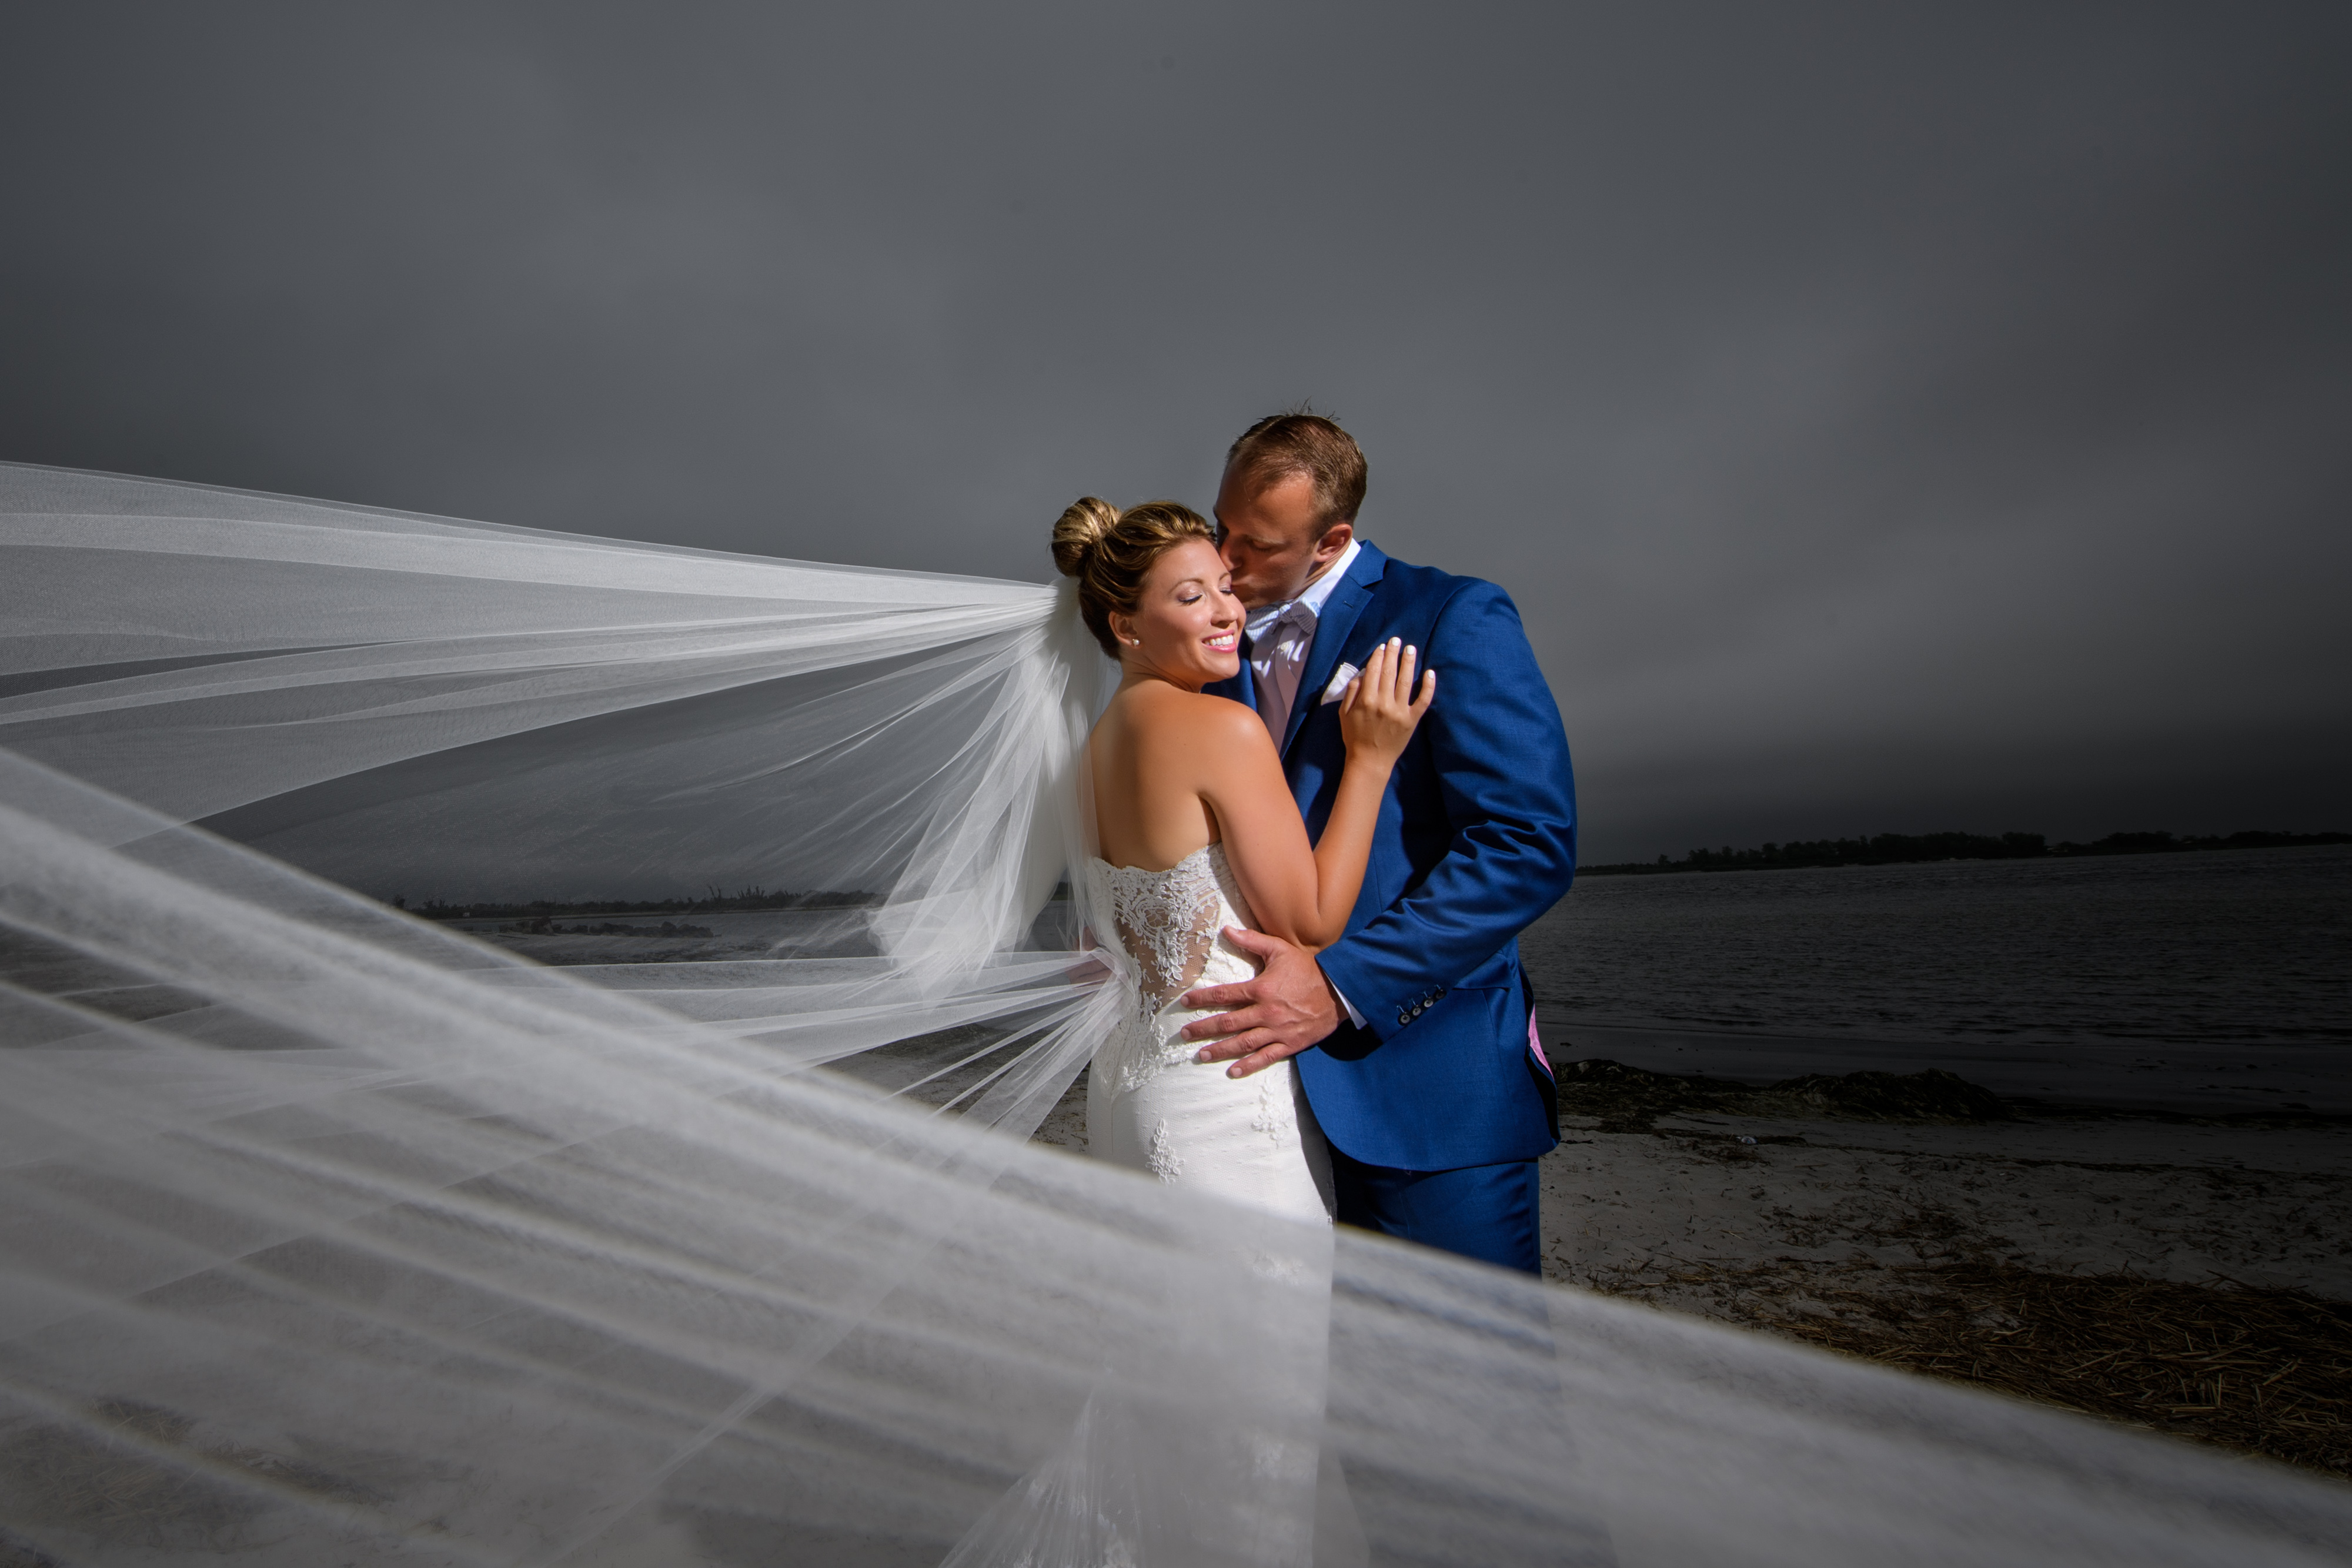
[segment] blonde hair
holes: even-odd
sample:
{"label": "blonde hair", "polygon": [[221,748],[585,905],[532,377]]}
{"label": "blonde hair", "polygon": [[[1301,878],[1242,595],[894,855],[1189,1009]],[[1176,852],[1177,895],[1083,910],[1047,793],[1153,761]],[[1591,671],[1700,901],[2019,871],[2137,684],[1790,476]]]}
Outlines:
{"label": "blonde hair", "polygon": [[1051,549],[1060,572],[1077,580],[1082,619],[1108,655],[1118,658],[1118,644],[1108,623],[1111,612],[1132,613],[1138,605],[1143,580],[1160,555],[1190,538],[1214,541],[1214,530],[1202,517],[1174,501],[1150,501],[1122,511],[1096,497],[1087,496],[1066,508],[1054,526]]}

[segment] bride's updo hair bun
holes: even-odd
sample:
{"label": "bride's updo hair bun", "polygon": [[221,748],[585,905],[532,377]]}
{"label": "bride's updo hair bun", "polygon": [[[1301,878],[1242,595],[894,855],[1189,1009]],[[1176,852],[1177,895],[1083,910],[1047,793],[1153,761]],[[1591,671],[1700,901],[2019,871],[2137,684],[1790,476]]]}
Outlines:
{"label": "bride's updo hair bun", "polygon": [[1214,541],[1214,530],[1202,517],[1174,501],[1148,502],[1122,511],[1096,497],[1087,496],[1067,507],[1055,523],[1052,536],[1054,558],[1060,572],[1077,580],[1082,619],[1108,655],[1117,660],[1120,647],[1108,622],[1111,612],[1133,613],[1144,577],[1160,556],[1188,538]]}
{"label": "bride's updo hair bun", "polygon": [[1081,578],[1086,561],[1108,532],[1118,523],[1121,513],[1107,502],[1093,497],[1083,497],[1065,510],[1053,529],[1053,551],[1057,568],[1063,575]]}

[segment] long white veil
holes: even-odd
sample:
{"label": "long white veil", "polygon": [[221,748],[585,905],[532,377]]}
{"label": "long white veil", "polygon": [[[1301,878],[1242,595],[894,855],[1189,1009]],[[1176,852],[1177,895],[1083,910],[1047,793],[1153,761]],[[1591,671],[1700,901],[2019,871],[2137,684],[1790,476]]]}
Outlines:
{"label": "long white veil", "polygon": [[[1360,1236],[1294,1228],[1023,1142],[1083,1062],[1114,999],[1074,946],[1087,911],[1055,895],[1079,852],[1073,765],[1105,666],[1057,593],[1022,584],[761,560],[56,470],[0,465],[0,1563],[1301,1563],[1311,1560],[1446,1563],[2294,1563],[2351,1561],[2352,1500],[2341,1487],[1596,1299]],[[378,901],[580,902],[755,886],[801,894],[755,944],[684,962],[540,964]],[[1338,1465],[1354,1517],[1335,1521],[1315,1476]]]}

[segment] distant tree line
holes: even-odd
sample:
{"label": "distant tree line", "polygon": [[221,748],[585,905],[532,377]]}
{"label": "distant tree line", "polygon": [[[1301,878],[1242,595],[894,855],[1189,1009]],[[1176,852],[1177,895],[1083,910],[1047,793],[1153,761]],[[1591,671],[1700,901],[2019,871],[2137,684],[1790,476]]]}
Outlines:
{"label": "distant tree line", "polygon": [[595,925],[559,925],[550,916],[541,916],[521,918],[497,927],[501,935],[619,936],[697,938],[712,938],[716,934],[707,926],[663,921],[659,926],[622,925],[606,919]]}
{"label": "distant tree line", "polygon": [[1587,876],[1902,863],[1955,860],[1995,860],[2285,847],[2352,843],[2352,833],[2240,831],[2226,835],[2179,835],[2159,832],[2116,832],[2085,844],[2064,841],[2052,845],[2039,833],[2009,832],[1994,836],[1953,831],[1918,835],[1885,834],[1858,838],[1762,844],[1757,849],[1694,849],[1678,861],[1662,854],[1656,861],[1580,866],[1578,873]]}
{"label": "distant tree line", "polygon": [[[857,891],[771,891],[753,885],[729,894],[713,883],[705,897],[644,900],[530,901],[526,903],[426,901],[409,911],[429,920],[473,918],[531,919],[609,915],[667,915],[775,910],[812,910],[869,907],[882,904],[881,894]],[[404,894],[395,894],[390,901],[395,908],[409,909]]]}

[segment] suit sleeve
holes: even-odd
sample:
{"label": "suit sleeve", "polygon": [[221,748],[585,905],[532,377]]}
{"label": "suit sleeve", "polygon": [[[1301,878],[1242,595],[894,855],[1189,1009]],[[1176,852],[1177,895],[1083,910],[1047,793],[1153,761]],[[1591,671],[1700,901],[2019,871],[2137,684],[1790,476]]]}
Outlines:
{"label": "suit sleeve", "polygon": [[1509,596],[1492,583],[1471,581],[1444,606],[1432,630],[1426,661],[1439,672],[1438,695],[1420,731],[1429,747],[1452,840],[1441,860],[1401,898],[1318,956],[1326,974],[1383,1042],[1401,1030],[1434,993],[1460,982],[1568,891],[1576,867],[1576,812],[1569,750],[1559,715]]}

